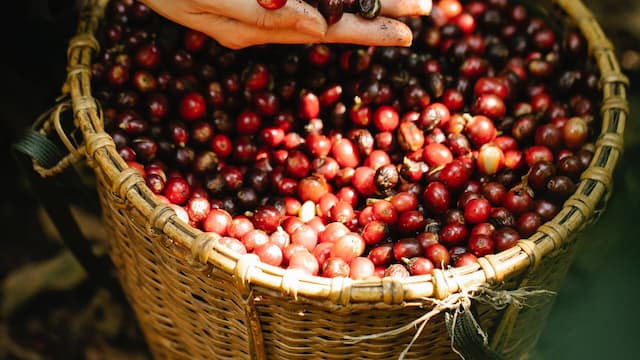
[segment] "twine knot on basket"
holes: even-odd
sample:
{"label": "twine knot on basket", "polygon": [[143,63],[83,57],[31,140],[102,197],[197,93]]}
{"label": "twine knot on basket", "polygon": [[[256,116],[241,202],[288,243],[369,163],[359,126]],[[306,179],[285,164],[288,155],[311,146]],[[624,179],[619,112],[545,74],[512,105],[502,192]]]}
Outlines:
{"label": "twine knot on basket", "polygon": [[[489,341],[486,333],[477,322],[472,312],[472,301],[476,301],[490,306],[496,310],[502,310],[508,307],[513,307],[517,309],[536,305],[529,302],[531,299],[542,296],[555,296],[556,292],[543,289],[539,289],[532,287],[524,287],[513,290],[495,290],[486,285],[482,285],[469,289],[463,289],[459,292],[449,295],[446,299],[425,298],[426,303],[432,303],[432,308],[425,314],[405,325],[385,332],[355,337],[344,336],[348,343],[353,344],[364,341],[400,335],[413,329],[417,330],[411,341],[403,350],[397,358],[403,360],[413,345],[418,339],[431,319],[440,314],[444,314],[451,342],[451,349],[462,358],[466,358],[472,348],[467,346],[462,350],[461,343],[480,340],[484,347],[483,351],[488,351]],[[498,354],[494,354],[495,358],[499,358]],[[470,337],[475,339],[469,341]]]}

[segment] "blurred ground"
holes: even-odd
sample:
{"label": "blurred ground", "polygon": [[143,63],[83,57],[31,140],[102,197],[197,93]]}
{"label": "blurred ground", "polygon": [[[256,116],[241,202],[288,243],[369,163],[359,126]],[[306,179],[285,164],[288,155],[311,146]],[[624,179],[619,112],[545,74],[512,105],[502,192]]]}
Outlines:
{"label": "blurred ground", "polygon": [[[67,40],[74,32],[75,20],[72,15],[49,7],[49,2],[62,9],[68,1],[32,0],[5,4],[0,16],[4,47],[0,61],[0,72],[4,86],[0,86],[0,162],[4,170],[0,180],[0,226],[3,230],[3,249],[0,253],[0,301],[0,359],[148,359],[148,352],[129,308],[122,296],[98,288],[87,280],[58,242],[54,233],[39,221],[37,205],[8,153],[9,144],[44,110],[52,104],[63,81]],[[635,325],[640,322],[640,312],[635,301],[640,293],[636,285],[639,273],[636,260],[640,250],[635,223],[640,201],[640,128],[633,115],[640,113],[640,92],[632,86],[630,121],[627,125],[626,152],[615,177],[614,194],[607,211],[598,223],[579,237],[582,245],[557,300],[534,359],[640,359],[634,345],[639,334]],[[640,3],[616,0],[604,1],[592,0],[588,2],[617,46],[622,63],[633,84],[640,84]]]}

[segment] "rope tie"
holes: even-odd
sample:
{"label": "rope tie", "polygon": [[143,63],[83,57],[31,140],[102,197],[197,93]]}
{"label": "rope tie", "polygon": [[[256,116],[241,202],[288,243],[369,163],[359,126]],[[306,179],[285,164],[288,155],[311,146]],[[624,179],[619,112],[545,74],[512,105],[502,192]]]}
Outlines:
{"label": "rope tie", "polygon": [[485,274],[486,282],[490,284],[495,284],[497,283],[496,278],[497,280],[497,272],[492,263],[488,261],[485,257],[482,257],[478,258],[478,263]]}
{"label": "rope tie", "polygon": [[188,264],[193,267],[197,272],[210,273],[212,265],[208,263],[208,259],[211,252],[218,243],[220,237],[216,237],[211,233],[201,233],[195,237],[191,243],[190,248],[191,252],[185,256]]}
{"label": "rope tie", "polygon": [[577,194],[572,197],[565,202],[565,206],[570,206],[576,208],[582,215],[583,219],[587,219],[591,217],[594,211],[594,207],[589,205],[585,199],[589,199],[587,197],[581,194]]}
{"label": "rope tie", "polygon": [[623,74],[618,72],[614,72],[616,73],[611,73],[601,77],[600,81],[601,85],[612,83],[621,83],[625,85],[625,86],[629,86],[630,84],[629,78]]}
{"label": "rope tie", "polygon": [[96,99],[92,96],[80,96],[74,99],[74,115],[76,116],[80,113],[85,111],[96,110],[97,112],[98,107]]}
{"label": "rope tie", "polygon": [[176,215],[175,210],[168,205],[164,204],[160,204],[153,209],[149,217],[149,220],[147,224],[147,232],[154,235],[160,235],[162,234],[167,223]]}
{"label": "rope tie", "polygon": [[80,75],[84,74],[91,75],[92,71],[91,67],[86,64],[82,64],[78,63],[80,64],[75,64],[67,66],[67,81],[69,81],[69,79],[74,77]]}
{"label": "rope tie", "polygon": [[613,45],[606,37],[601,37],[600,41],[594,42],[591,47],[590,45],[591,52],[595,54],[598,53],[610,53],[614,50],[614,46]]}
{"label": "rope tie", "polygon": [[383,301],[387,304],[391,305],[400,304],[404,301],[404,292],[403,285],[402,281],[392,277],[383,277],[382,281]]}
{"label": "rope tie", "polygon": [[435,269],[432,274],[433,278],[434,294],[436,298],[441,300],[446,298],[453,293],[454,290],[452,290],[446,275],[445,271],[441,269]]}
{"label": "rope tie", "polygon": [[118,174],[114,179],[112,189],[112,193],[115,197],[116,202],[121,206],[125,204],[127,197],[127,193],[134,188],[138,184],[144,183],[144,180],[138,171],[132,168],[127,168]]}
{"label": "rope tie", "polygon": [[92,34],[87,33],[83,33],[75,36],[71,38],[67,51],[67,57],[70,58],[73,51],[77,48],[86,47],[90,48],[96,52],[99,52],[100,48],[99,42],[97,40]]}
{"label": "rope tie", "polygon": [[498,255],[491,254],[484,257],[490,265],[491,266],[494,273],[496,283],[502,283],[504,280],[505,275],[505,271],[503,270],[502,261],[496,256]]}
{"label": "rope tie", "polygon": [[627,100],[621,97],[611,97],[604,100],[601,105],[601,113],[603,113],[611,109],[618,109],[623,111],[627,114],[629,110],[629,106]]}
{"label": "rope tie", "polygon": [[287,296],[291,296],[296,302],[298,298],[297,294],[299,287],[300,280],[304,274],[302,271],[295,269],[288,269],[283,273],[280,289],[283,295]]}
{"label": "rope tie", "polygon": [[234,271],[234,278],[236,283],[238,287],[242,293],[248,293],[250,283],[252,279],[252,274],[254,269],[259,262],[260,264],[260,260],[258,256],[254,254],[245,254],[240,257],[237,262]]}
{"label": "rope tie", "polygon": [[538,248],[534,242],[530,240],[525,239],[523,240],[519,240],[516,244],[522,251],[526,253],[530,261],[531,271],[535,270],[538,266],[542,257],[539,252]]}
{"label": "rope tie", "polygon": [[592,166],[583,172],[580,178],[581,180],[590,179],[602,183],[606,188],[609,193],[612,181],[612,177],[610,173],[605,169],[601,167]]}
{"label": "rope tie", "polygon": [[99,133],[92,134],[89,138],[86,143],[86,151],[89,159],[94,161],[96,156],[97,151],[107,147],[115,148],[115,143],[114,145],[113,140],[109,134],[105,132],[97,132]]}
{"label": "rope tie", "polygon": [[216,246],[219,242],[220,236],[214,233],[207,232],[203,232],[197,236],[194,240],[191,245],[191,256],[201,262],[206,264],[212,251]]}
{"label": "rope tie", "polygon": [[334,303],[344,305],[348,305],[351,299],[351,286],[353,282],[350,278],[342,277],[335,277],[331,279],[330,288],[329,299]]}
{"label": "rope tie", "polygon": [[93,20],[96,18],[102,17],[103,13],[101,10],[100,6],[100,2],[95,0],[89,0],[85,2],[88,4],[82,8],[80,14],[81,19],[82,18],[86,18],[88,22],[89,21]]}
{"label": "rope tie", "polygon": [[622,150],[624,145],[623,137],[619,134],[615,133],[607,133],[600,136],[596,142],[596,147],[608,146],[613,148],[617,150]]}
{"label": "rope tie", "polygon": [[554,250],[560,249],[563,244],[563,239],[567,239],[568,235],[565,227],[561,226],[549,226],[548,224],[544,224],[537,230],[546,235],[550,238],[554,245]]}

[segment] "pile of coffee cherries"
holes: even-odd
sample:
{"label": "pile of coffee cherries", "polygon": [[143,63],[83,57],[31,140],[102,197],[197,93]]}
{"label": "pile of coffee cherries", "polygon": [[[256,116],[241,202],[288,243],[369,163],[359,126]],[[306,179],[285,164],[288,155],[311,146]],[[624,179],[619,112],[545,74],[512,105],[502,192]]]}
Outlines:
{"label": "pile of coffee cherries", "polygon": [[188,224],[215,235],[231,252],[256,254],[265,263],[327,277],[345,276],[355,279],[429,274],[434,269],[475,263],[478,257],[506,250],[554,217],[575,188],[593,156],[592,140],[597,132],[598,72],[587,60],[586,43],[578,31],[556,28],[524,6],[501,0],[439,0],[429,17],[403,19],[415,34],[412,48],[314,44],[258,46],[237,51],[228,50],[201,33],[168,22],[135,0],[113,0],[109,5],[100,35],[103,48],[93,65],[93,89],[105,112],[105,127],[112,136],[121,157],[142,174],[149,188]]}

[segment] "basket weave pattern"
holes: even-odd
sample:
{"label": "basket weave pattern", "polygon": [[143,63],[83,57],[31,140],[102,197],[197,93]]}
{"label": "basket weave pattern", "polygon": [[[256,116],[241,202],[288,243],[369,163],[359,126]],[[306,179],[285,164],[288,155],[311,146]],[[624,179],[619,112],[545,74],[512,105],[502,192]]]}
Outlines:
{"label": "basket weave pattern", "polygon": [[[346,335],[355,337],[379,333],[399,328],[424,315],[434,304],[425,298],[444,299],[463,290],[487,286],[496,289],[512,290],[527,286],[555,291],[568,270],[576,245],[576,234],[600,214],[610,190],[612,173],[622,151],[622,136],[628,112],[626,97],[627,80],[621,73],[609,42],[589,11],[577,0],[556,0],[543,4],[551,12],[561,12],[582,31],[600,70],[603,101],[601,107],[602,132],[597,141],[593,163],[584,173],[578,190],[565,204],[561,212],[529,239],[522,240],[514,248],[480,259],[479,264],[444,271],[436,270],[433,275],[412,277],[402,281],[387,278],[376,281],[355,281],[339,278],[299,277],[294,273],[262,264],[251,254],[239,258],[218,245],[215,239],[179,221],[171,208],[159,203],[142,178],[118,156],[112,138],[104,132],[99,107],[91,96],[90,63],[99,46],[93,37],[107,0],[89,0],[81,17],[77,34],[70,43],[67,89],[71,97],[75,120],[85,139],[84,150],[87,161],[95,170],[104,220],[110,232],[110,252],[122,285],[135,311],[155,358],[180,359],[206,358],[303,359],[315,358],[336,359],[386,359],[396,357],[415,335],[415,331],[351,344],[344,341]],[[533,351],[554,297],[541,297],[522,309],[512,305],[500,310],[485,304],[474,304],[478,321],[489,336],[491,346],[509,358],[516,358]],[[440,314],[430,319],[406,358],[456,359],[444,323],[444,317]]]}

